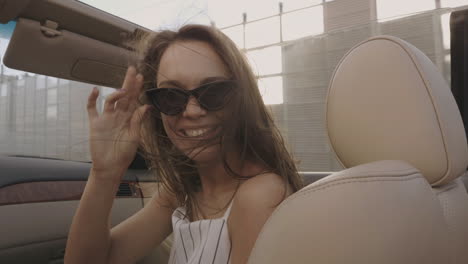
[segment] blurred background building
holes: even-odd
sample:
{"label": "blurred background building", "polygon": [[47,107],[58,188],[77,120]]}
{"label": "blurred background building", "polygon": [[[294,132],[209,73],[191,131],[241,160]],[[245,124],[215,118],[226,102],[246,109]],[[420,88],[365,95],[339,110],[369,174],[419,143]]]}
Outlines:
{"label": "blurred background building", "polygon": [[[177,23],[164,22],[157,26],[142,25],[152,28],[176,28],[185,23],[198,23],[211,24],[223,30],[247,55],[258,77],[260,90],[275,117],[276,121],[296,158],[300,163],[300,171],[335,171],[341,168],[330,148],[325,132],[324,115],[325,99],[328,85],[335,66],[350,48],[369,37],[382,34],[397,36],[411,43],[424,52],[435,64],[450,83],[450,47],[449,16],[454,10],[468,8],[468,0],[319,0],[255,1],[255,7],[232,8],[220,5],[225,1],[205,1],[197,0],[183,8],[194,9],[179,19]],[[0,153],[84,161],[89,161],[86,102],[93,85],[9,70],[2,65],[0,80]],[[113,89],[100,87],[102,96],[99,100],[100,108],[104,99]],[[229,10],[229,16],[221,16],[215,8]],[[4,52],[8,39],[0,39],[0,45]],[[123,14],[123,18],[133,20]],[[88,0],[89,5],[96,1]]]}

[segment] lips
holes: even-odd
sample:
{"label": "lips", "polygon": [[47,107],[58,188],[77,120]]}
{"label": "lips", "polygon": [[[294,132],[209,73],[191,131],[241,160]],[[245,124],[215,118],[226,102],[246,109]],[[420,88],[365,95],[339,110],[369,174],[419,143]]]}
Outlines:
{"label": "lips", "polygon": [[190,137],[197,137],[205,134],[211,129],[206,128],[204,129],[198,129],[188,130],[184,130],[185,135],[189,136]]}
{"label": "lips", "polygon": [[207,135],[216,130],[217,127],[213,126],[211,127],[196,128],[190,129],[182,129],[181,128],[180,133],[186,137],[193,138],[201,138]]}

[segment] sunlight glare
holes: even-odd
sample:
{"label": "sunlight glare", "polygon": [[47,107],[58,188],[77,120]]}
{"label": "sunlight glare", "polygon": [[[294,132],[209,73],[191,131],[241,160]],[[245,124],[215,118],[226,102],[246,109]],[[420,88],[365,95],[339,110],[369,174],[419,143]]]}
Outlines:
{"label": "sunlight glare", "polygon": [[380,20],[384,20],[386,21],[402,17],[403,16],[418,12],[426,11],[428,10],[435,9],[435,0],[410,0],[412,1],[404,0],[376,0],[377,8],[377,18]]}
{"label": "sunlight glare", "polygon": [[259,90],[261,94],[265,104],[269,105],[274,104],[282,104],[283,102],[283,80],[282,76],[278,76],[274,77],[264,78],[258,79],[258,82]]}

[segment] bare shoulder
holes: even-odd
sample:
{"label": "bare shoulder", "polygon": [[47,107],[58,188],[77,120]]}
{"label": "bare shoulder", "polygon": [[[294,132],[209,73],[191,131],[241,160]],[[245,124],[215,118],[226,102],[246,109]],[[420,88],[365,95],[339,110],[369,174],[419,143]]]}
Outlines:
{"label": "bare shoulder", "polygon": [[292,192],[290,187],[281,176],[273,173],[266,173],[254,177],[244,182],[239,188],[235,196],[228,221],[228,225],[232,248],[232,255],[231,263],[235,264],[242,263],[246,263],[248,257],[260,231],[267,220],[278,205]]}
{"label": "bare shoulder", "polygon": [[241,208],[250,207],[267,206],[269,207],[278,205],[286,197],[291,193],[291,189],[282,177],[274,173],[266,173],[254,177],[244,182],[239,188],[234,201],[233,207],[243,207]]}
{"label": "bare shoulder", "polygon": [[280,175],[272,173],[266,173],[254,177],[244,182],[239,188],[235,196],[232,207],[230,217],[230,222],[235,227],[237,223],[241,226],[245,225],[245,221],[252,221],[262,225],[274,210],[286,197],[292,193],[291,188]]}

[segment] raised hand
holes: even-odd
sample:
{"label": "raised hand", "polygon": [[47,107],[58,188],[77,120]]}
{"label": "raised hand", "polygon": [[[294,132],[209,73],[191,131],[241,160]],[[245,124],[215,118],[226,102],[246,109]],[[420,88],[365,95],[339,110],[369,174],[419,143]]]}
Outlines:
{"label": "raised hand", "polygon": [[140,105],[138,102],[138,97],[141,92],[143,83],[143,76],[137,73],[135,68],[130,66],[127,71],[122,88],[111,94],[106,99],[103,112],[99,115],[96,108],[96,100],[100,92],[95,87],[89,96],[87,108],[89,120],[90,138],[90,149],[93,166],[93,170],[111,172],[102,175],[115,175],[117,182],[135,157],[136,151],[141,139],[140,129],[142,120],[150,105]]}

